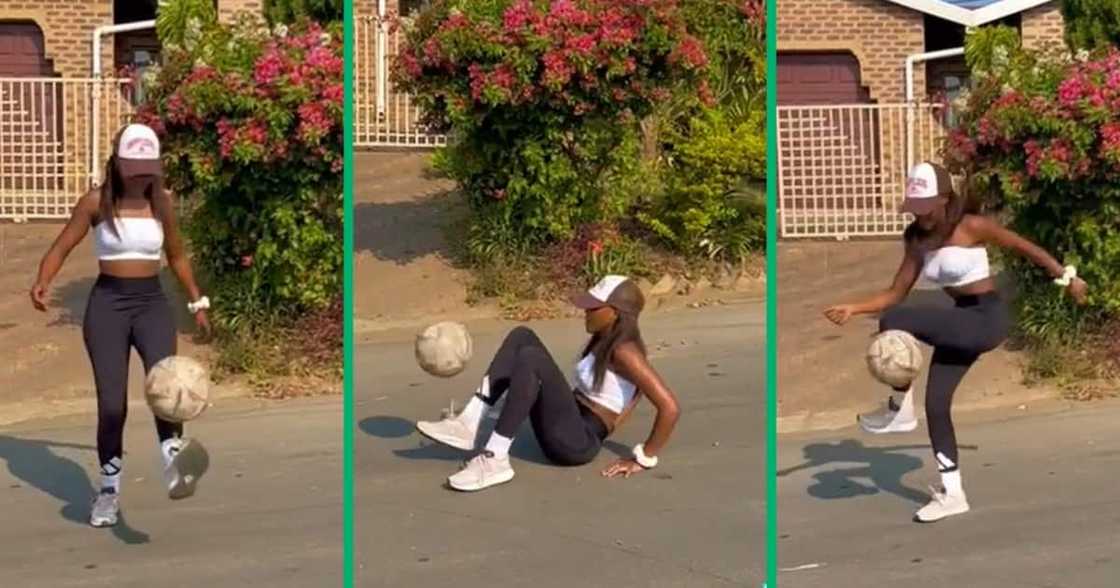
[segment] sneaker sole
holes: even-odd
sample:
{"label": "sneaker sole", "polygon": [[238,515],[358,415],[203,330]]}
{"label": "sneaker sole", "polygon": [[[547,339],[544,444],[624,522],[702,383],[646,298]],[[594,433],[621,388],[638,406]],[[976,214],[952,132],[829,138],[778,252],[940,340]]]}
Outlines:
{"label": "sneaker sole", "polygon": [[195,492],[198,481],[209,468],[209,458],[208,453],[197,440],[187,439],[182,448],[172,459],[171,467],[175,470],[177,475],[169,490],[169,495],[172,500],[178,500],[192,496]]}
{"label": "sneaker sole", "polygon": [[893,423],[884,428],[880,429],[873,428],[865,424],[862,420],[857,417],[857,422],[862,430],[870,434],[908,433],[917,429],[918,425],[917,419],[903,423]]}
{"label": "sneaker sole", "polygon": [[118,523],[118,519],[90,519],[90,525],[95,528],[106,528],[116,526]]}
{"label": "sneaker sole", "polygon": [[448,478],[448,485],[453,489],[462,492],[476,492],[491,487],[510,482],[514,478],[515,474],[512,469],[496,477],[487,479],[481,484],[465,486],[457,486]]}
{"label": "sneaker sole", "polygon": [[945,519],[946,518],[966,513],[970,511],[969,507],[966,508],[946,513],[939,517],[934,519],[922,519],[916,513],[914,516],[912,521],[923,524],[931,524]]}
{"label": "sneaker sole", "polygon": [[417,423],[416,428],[418,432],[428,439],[447,446],[465,451],[473,451],[475,448],[473,441],[469,443],[458,437],[445,437],[425,430],[424,423]]}

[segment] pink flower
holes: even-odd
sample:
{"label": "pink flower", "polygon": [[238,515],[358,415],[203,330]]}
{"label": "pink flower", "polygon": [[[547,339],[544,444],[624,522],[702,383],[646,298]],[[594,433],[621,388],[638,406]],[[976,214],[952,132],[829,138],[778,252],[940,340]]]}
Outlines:
{"label": "pink flower", "polygon": [[1076,75],[1061,82],[1058,89],[1058,97],[1061,104],[1068,107],[1076,105],[1086,93],[1086,86],[1084,78],[1080,75]]}
{"label": "pink flower", "polygon": [[545,69],[543,77],[543,82],[547,85],[558,87],[567,84],[573,74],[573,70],[563,53],[557,50],[552,50],[545,53],[542,59]]}
{"label": "pink flower", "polygon": [[273,47],[266,51],[256,62],[253,75],[255,83],[259,85],[270,85],[279,77],[284,68],[284,60],[278,51]]}
{"label": "pink flower", "polygon": [[670,57],[670,62],[682,62],[693,68],[701,68],[707,65],[708,62],[707,57],[699,40],[689,35],[684,37],[678,44],[676,48]]}
{"label": "pink flower", "polygon": [[340,83],[338,84],[331,84],[326,86],[322,91],[320,95],[325,100],[340,105],[342,104],[344,97],[344,85]]}

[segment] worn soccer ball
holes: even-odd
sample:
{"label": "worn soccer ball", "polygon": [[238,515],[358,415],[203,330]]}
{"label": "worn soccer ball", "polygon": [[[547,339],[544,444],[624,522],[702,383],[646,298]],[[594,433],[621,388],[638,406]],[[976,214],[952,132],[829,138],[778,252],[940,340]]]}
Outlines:
{"label": "worn soccer ball", "polygon": [[417,335],[415,347],[415,355],[418,363],[423,370],[437,377],[452,377],[464,370],[472,355],[472,340],[465,326],[456,322],[441,322],[428,327]]}
{"label": "worn soccer ball", "polygon": [[916,378],[922,367],[923,357],[918,341],[909,333],[901,330],[888,330],[876,336],[872,341],[867,351],[866,359],[869,370],[873,377],[883,383],[896,388],[906,387]]}
{"label": "worn soccer ball", "polygon": [[209,374],[207,369],[196,360],[183,356],[171,356],[162,360],[152,367],[146,378],[145,394],[149,407],[156,416],[167,421],[180,423],[194,419],[203,413],[209,404]]}

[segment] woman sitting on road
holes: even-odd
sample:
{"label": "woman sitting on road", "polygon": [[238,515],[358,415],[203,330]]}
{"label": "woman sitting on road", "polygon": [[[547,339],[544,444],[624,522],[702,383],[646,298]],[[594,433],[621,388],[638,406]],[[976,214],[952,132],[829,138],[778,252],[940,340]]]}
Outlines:
{"label": "woman sitting on road", "polygon": [[524,421],[528,418],[545,456],[558,465],[575,466],[589,463],[597,456],[606,438],[622,424],[644,394],[654,405],[658,413],[647,441],[634,447],[632,458],[620,458],[601,472],[608,477],[625,476],[655,467],[680,415],[676,398],[649,363],[637,321],[645,300],[636,283],[622,276],[608,276],[572,301],[585,312],[586,329],[591,335],[575,368],[575,387],[570,386],[546,347],[532,330],[520,326],[509,333],[501,345],[475,393],[461,413],[438,422],[418,422],[417,427],[422,434],[438,442],[467,451],[475,451],[479,427],[486,412],[505,397],[497,424],[481,452],[447,480],[453,490],[476,491],[509,481],[515,476],[508,455],[513,439]]}

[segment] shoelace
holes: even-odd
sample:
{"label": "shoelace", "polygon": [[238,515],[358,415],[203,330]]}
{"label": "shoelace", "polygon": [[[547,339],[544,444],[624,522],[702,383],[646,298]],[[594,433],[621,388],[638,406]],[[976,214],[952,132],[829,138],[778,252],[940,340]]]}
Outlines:
{"label": "shoelace", "polygon": [[932,499],[942,506],[946,503],[947,494],[943,493],[939,491],[933,486],[927,486],[930,491]]}

